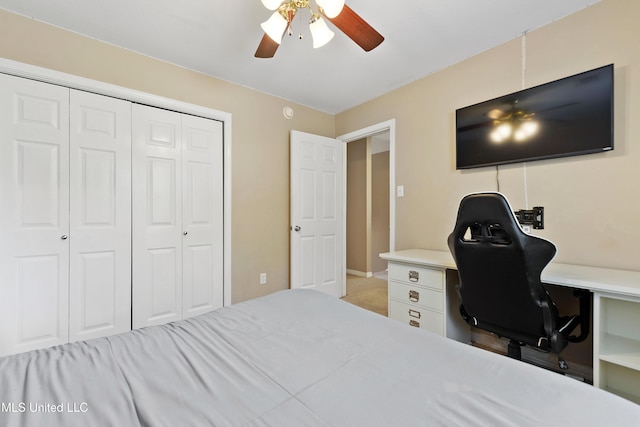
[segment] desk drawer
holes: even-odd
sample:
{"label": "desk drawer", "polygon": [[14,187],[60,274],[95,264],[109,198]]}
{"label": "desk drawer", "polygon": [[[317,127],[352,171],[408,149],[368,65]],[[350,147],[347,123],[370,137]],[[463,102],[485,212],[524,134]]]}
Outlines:
{"label": "desk drawer", "polygon": [[444,312],[444,296],[443,292],[411,285],[392,281],[389,281],[388,290],[389,294],[389,298],[397,300],[408,304],[422,306],[420,307],[428,308],[440,312]]}
{"label": "desk drawer", "polygon": [[439,290],[443,290],[444,286],[444,272],[440,270],[426,268],[413,265],[409,265],[390,263],[389,266],[389,280],[393,280],[416,285],[428,287]]}
{"label": "desk drawer", "polygon": [[416,306],[403,303],[397,301],[389,300],[389,317],[407,324],[411,326],[422,328],[443,336],[444,334],[444,314],[435,312],[425,308],[421,308]]}

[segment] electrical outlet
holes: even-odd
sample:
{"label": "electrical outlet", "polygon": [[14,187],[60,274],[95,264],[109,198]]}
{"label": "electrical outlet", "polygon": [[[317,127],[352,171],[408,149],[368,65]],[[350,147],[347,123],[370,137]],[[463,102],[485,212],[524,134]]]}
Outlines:
{"label": "electrical outlet", "polygon": [[267,282],[267,273],[261,273],[260,276],[260,283],[261,285],[265,285]]}
{"label": "electrical outlet", "polygon": [[404,186],[400,185],[401,186],[397,186],[397,197],[404,197]]}
{"label": "electrical outlet", "polygon": [[531,232],[531,226],[529,225],[522,225],[522,228],[525,233],[530,234]]}

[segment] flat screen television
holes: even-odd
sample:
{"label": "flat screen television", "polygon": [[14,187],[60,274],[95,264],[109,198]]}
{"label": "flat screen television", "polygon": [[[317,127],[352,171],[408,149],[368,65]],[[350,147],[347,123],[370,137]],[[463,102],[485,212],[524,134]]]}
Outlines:
{"label": "flat screen television", "polygon": [[594,153],[613,149],[613,64],[602,67],[456,110],[456,170]]}

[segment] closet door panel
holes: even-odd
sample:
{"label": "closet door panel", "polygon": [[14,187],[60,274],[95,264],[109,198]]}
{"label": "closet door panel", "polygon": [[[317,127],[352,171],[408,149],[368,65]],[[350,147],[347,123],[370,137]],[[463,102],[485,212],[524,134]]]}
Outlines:
{"label": "closet door panel", "polygon": [[181,115],[170,111],[134,104],[133,111],[133,228],[133,328],[164,323],[182,318],[182,224]]}
{"label": "closet door panel", "polygon": [[70,130],[70,174],[71,190],[70,209],[71,215],[70,254],[70,340],[74,341],[123,332],[131,329],[131,106],[129,102],[101,95],[71,90]]}
{"label": "closet door panel", "polygon": [[69,211],[68,141],[69,135],[68,119],[69,89],[21,78],[0,74],[0,115],[2,122],[0,129],[0,192],[2,199],[0,206],[0,342],[0,355],[16,353],[63,343],[68,340],[68,289]]}
{"label": "closet door panel", "polygon": [[222,122],[191,116],[183,115],[182,121],[183,129],[183,184],[182,191],[184,199],[183,208],[184,231],[183,236],[184,270],[183,276],[184,296],[183,312],[185,317],[191,317],[222,306],[223,302],[223,268],[222,263],[223,235],[223,143]]}

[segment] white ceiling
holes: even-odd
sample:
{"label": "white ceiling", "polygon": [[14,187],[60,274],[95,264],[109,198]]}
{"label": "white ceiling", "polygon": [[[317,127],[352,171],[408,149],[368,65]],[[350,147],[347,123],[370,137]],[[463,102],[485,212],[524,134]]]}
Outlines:
{"label": "white ceiling", "polygon": [[[259,25],[273,13],[264,8],[259,0],[0,0],[0,8],[42,21],[156,58],[267,93],[332,114],[336,114],[512,39],[523,33],[571,14],[601,0],[399,0],[393,1],[347,0],[347,4],[386,38],[378,48],[367,53],[329,23],[336,35],[330,43],[319,49],[313,49],[305,19],[294,18],[294,37],[286,37],[273,59],[258,59],[253,56],[263,34]],[[308,21],[308,12],[298,14]],[[296,35],[302,29],[303,39],[299,40]]]}

